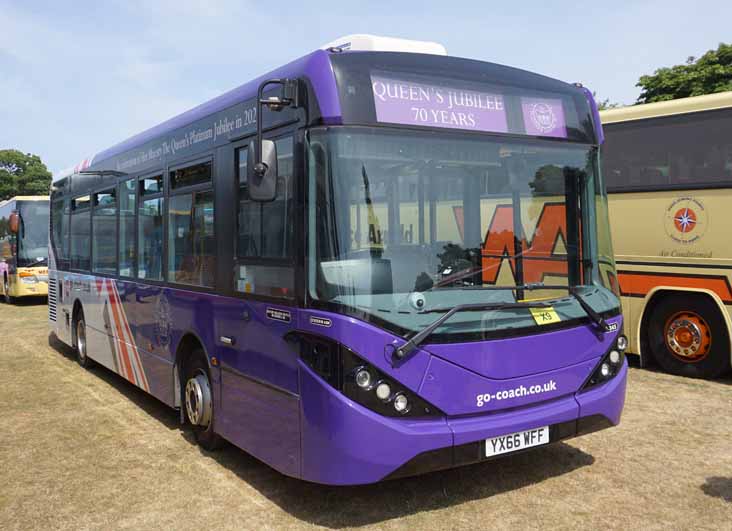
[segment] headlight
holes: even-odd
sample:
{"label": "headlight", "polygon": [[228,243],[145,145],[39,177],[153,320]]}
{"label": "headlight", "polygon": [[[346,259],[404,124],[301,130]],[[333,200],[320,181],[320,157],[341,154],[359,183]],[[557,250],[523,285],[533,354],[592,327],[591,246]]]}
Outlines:
{"label": "headlight", "polygon": [[361,358],[348,348],[331,340],[304,334],[298,334],[302,361],[333,387],[337,389],[350,399],[379,414],[392,417],[431,417],[444,415],[440,410],[431,405],[395,380]]}
{"label": "headlight", "polygon": [[627,349],[628,345],[628,341],[627,337],[621,334],[617,339],[616,343],[617,347],[620,351],[624,351]]}
{"label": "headlight", "polygon": [[620,335],[610,349],[601,360],[590,377],[580,389],[585,390],[606,382],[613,378],[621,370],[625,357],[624,350],[627,346],[627,337]]}
{"label": "headlight", "polygon": [[25,284],[34,284],[38,282],[38,280],[35,275],[29,274],[28,273],[22,274],[22,272],[19,276],[21,282]]}

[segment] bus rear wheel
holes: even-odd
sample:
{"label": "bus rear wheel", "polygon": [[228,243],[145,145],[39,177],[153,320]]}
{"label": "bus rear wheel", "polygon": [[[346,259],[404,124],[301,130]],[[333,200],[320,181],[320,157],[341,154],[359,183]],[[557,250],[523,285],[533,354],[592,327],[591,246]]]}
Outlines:
{"label": "bus rear wheel", "polygon": [[714,302],[706,296],[674,294],[664,297],[653,309],[648,322],[647,337],[648,344],[655,359],[666,372],[687,377],[711,379],[722,375],[730,369],[730,344],[725,322]]}
{"label": "bus rear wheel", "polygon": [[195,439],[200,446],[207,450],[215,450],[221,447],[222,441],[221,437],[214,432],[214,418],[213,389],[211,385],[211,379],[203,350],[198,349],[193,352],[186,366],[183,401],[186,414],[186,419],[192,426]]}
{"label": "bus rear wheel", "polygon": [[74,350],[76,354],[76,358],[79,365],[84,368],[90,368],[93,362],[88,356],[88,347],[86,329],[86,325],[83,310],[79,308],[74,323]]}

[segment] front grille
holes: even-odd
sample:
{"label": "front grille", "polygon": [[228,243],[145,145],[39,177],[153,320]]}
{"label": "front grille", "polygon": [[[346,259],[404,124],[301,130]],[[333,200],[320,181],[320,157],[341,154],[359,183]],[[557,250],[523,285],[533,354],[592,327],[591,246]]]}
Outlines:
{"label": "front grille", "polygon": [[56,322],[57,320],[57,282],[54,280],[49,283],[48,288],[48,303],[49,321]]}

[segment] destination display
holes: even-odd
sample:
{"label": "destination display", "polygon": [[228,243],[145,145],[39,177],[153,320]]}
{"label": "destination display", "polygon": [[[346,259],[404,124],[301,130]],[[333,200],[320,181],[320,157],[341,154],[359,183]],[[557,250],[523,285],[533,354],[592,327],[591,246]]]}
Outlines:
{"label": "destination display", "polygon": [[520,97],[520,111],[523,118],[523,130],[510,130],[507,114],[508,100],[512,93],[502,93],[497,90],[482,90],[463,85],[458,82],[447,85],[414,79],[397,78],[382,74],[373,73],[370,77],[377,122],[468,130],[495,133],[513,133],[561,138],[567,138],[567,127],[562,100],[557,98]]}
{"label": "destination display", "polygon": [[377,120],[383,122],[448,128],[465,129],[487,132],[509,132],[503,96],[495,93],[478,91],[457,87],[449,87],[412,81],[407,81],[372,75],[371,79]]}

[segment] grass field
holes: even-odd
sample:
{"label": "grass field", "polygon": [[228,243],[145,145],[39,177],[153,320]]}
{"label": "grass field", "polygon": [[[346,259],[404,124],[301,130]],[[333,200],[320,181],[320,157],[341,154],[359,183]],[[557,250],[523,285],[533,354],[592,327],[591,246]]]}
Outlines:
{"label": "grass field", "polygon": [[48,347],[45,305],[0,306],[0,529],[298,529],[302,528],[447,529],[599,529],[732,529],[732,380],[709,382],[685,379],[631,368],[625,412],[620,427],[489,463],[362,487],[340,488],[319,486],[284,477],[231,445],[214,454],[199,450],[189,434],[179,427],[177,413],[105,369],[81,370],[67,351]]}

